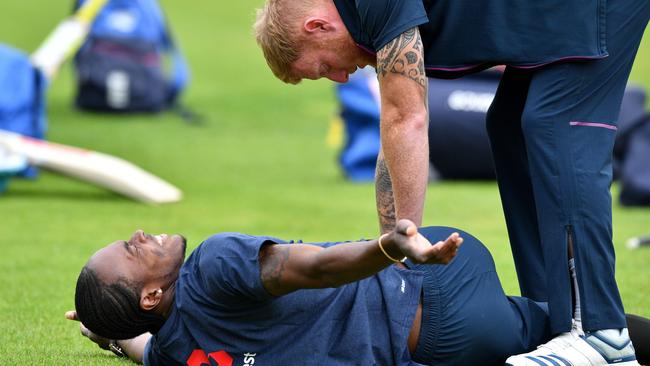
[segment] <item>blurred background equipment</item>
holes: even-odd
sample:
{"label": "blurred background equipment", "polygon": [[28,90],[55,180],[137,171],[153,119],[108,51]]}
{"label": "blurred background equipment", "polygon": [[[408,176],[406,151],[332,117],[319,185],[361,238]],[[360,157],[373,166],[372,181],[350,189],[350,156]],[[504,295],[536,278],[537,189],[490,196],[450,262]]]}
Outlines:
{"label": "blurred background equipment", "polygon": [[0,148],[10,153],[25,157],[32,164],[96,184],[134,199],[155,204],[179,201],[182,197],[181,191],[177,188],[157,177],[122,159],[109,155],[93,151],[80,149],[70,146],[52,143],[26,137],[10,132],[4,132],[0,130]]}
{"label": "blurred background equipment", "polygon": [[[380,112],[379,91],[374,72],[371,68],[365,68],[350,75],[349,81],[344,84],[336,84],[336,90],[340,108],[340,116],[342,120],[346,138],[339,155],[339,162],[347,178],[353,181],[373,181],[377,156],[380,149],[380,132],[379,128]],[[337,141],[343,138],[338,128],[332,128],[330,132],[329,145],[333,146],[337,145]],[[341,121],[337,120],[333,126],[338,126]]]}
{"label": "blurred background equipment", "polygon": [[[108,0],[88,0],[76,7],[74,14],[61,22],[34,53],[31,58],[19,51],[0,43],[0,192],[4,191],[10,178],[15,175],[32,178],[36,177],[36,165],[104,187],[134,199],[149,203],[162,203],[179,201],[182,196],[181,190],[126,161],[109,155],[58,144],[51,144],[43,141],[47,129],[45,95],[48,85],[66,59],[78,49],[87,35],[93,21],[106,4]],[[141,19],[147,14],[141,13],[137,19]],[[146,9],[153,12],[157,9]],[[151,90],[146,91],[153,94]]]}
{"label": "blurred background equipment", "polygon": [[643,246],[650,247],[650,234],[648,235],[640,236],[631,238],[626,242],[626,246],[630,249],[635,249],[639,248]]}
{"label": "blurred background equipment", "polygon": [[[48,81],[44,74],[31,63],[27,55],[9,46],[0,44],[0,129],[11,131],[34,138],[44,139],[47,126],[46,113],[46,102],[45,93],[48,85]],[[37,170],[32,167],[26,168],[16,173],[28,178],[36,178]],[[4,164],[5,155],[0,155],[0,164]]]}
{"label": "blurred background equipment", "polygon": [[619,202],[625,206],[650,206],[650,164],[649,160],[650,154],[650,115],[644,108],[647,97],[646,92],[640,87],[628,87],[625,93],[619,118],[619,125],[614,150],[614,168],[615,178],[619,179],[620,185],[620,191]]}
{"label": "blurred background equipment", "polygon": [[[75,56],[75,67],[77,82],[76,106],[82,110],[125,113],[130,112],[159,112],[166,109],[179,108],[178,98],[187,85],[190,76],[186,61],[174,41],[162,10],[157,0],[110,0],[97,17],[86,40]],[[78,0],[76,7],[88,4],[88,0]]]}
{"label": "blurred background equipment", "polygon": [[32,57],[32,62],[37,68],[43,72],[48,79],[52,79],[58,71],[60,67],[67,58],[77,50],[86,37],[91,25],[108,0],[89,0],[81,7],[76,8],[74,13],[68,18],[61,22],[34,53]]}
{"label": "blurred background equipment", "polygon": [[27,167],[27,159],[23,155],[10,153],[6,150],[0,147],[0,193],[5,191],[10,178],[22,171]]}
{"label": "blurred background equipment", "polygon": [[[485,117],[499,83],[501,72],[497,70],[490,70],[453,80],[429,79],[429,158],[434,176],[440,179],[459,180],[493,180],[495,176],[489,141],[485,125]],[[336,87],[346,138],[339,156],[339,162],[346,177],[353,181],[369,181],[373,179],[377,155],[380,149],[379,136],[379,102],[376,97],[377,81],[374,73],[367,69],[351,75],[349,82]],[[650,114],[645,110],[646,92],[642,87],[628,86],[624,96],[618,123],[618,132],[614,150],[614,177],[620,181],[620,203],[627,206],[650,206],[650,165],[647,160],[650,155]]]}
{"label": "blurred background equipment", "polygon": [[429,160],[441,179],[472,180],[496,179],[489,141],[485,125],[486,113],[493,99],[501,75],[500,71],[493,69],[459,79],[451,80],[429,79]]}
{"label": "blurred background equipment", "polygon": [[[44,139],[47,128],[45,94],[49,83],[68,56],[74,53],[85,37],[92,21],[107,0],[90,0],[71,16],[61,21],[31,57],[7,45],[0,44],[0,129],[14,132],[37,139]],[[14,173],[27,178],[36,178],[37,170],[33,167],[28,167]],[[0,155],[0,165],[13,163],[5,161],[7,155]],[[5,183],[9,176],[5,175]]]}

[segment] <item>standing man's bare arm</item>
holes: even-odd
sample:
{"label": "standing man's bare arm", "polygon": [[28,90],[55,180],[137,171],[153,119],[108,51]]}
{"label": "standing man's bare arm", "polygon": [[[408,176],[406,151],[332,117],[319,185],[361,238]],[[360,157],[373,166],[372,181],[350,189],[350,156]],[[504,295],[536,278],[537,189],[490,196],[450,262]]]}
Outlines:
{"label": "standing man's bare arm", "polygon": [[390,42],[377,53],[377,71],[381,95],[381,137],[382,149],[378,158],[376,174],[376,199],[381,231],[385,233],[393,229],[397,219],[406,218],[421,226],[428,174],[428,134],[427,79],[425,73],[422,41],[417,27],[405,32]]}

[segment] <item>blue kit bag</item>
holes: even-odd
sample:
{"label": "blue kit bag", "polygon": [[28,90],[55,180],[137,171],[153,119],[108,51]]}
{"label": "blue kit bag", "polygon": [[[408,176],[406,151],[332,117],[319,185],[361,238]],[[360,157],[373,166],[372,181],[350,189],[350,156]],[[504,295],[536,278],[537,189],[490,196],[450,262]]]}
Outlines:
{"label": "blue kit bag", "polygon": [[[79,109],[107,112],[158,112],[176,106],[177,99],[189,81],[189,70],[184,58],[174,43],[162,10],[156,0],[110,0],[101,11],[94,22],[87,39],[75,56],[75,65],[78,87],[75,104]],[[84,3],[84,0],[78,0],[75,9]]]}
{"label": "blue kit bag", "polygon": [[496,178],[489,140],[485,124],[486,113],[494,97],[501,76],[501,72],[490,70],[453,80],[429,79],[429,127],[428,131],[429,143],[429,158],[432,166],[439,178],[456,180],[490,180]]}
{"label": "blue kit bag", "polygon": [[[0,87],[0,125],[0,129],[5,130],[40,139],[44,139],[47,126],[46,115],[46,101],[45,94],[48,84],[47,80],[41,72],[33,66],[26,54],[6,45],[0,44]],[[37,174],[37,170],[34,166],[19,170],[20,175],[27,178],[34,178]],[[6,169],[11,170],[12,174],[16,172],[16,165],[12,163],[10,168],[0,161],[0,175],[8,176],[2,172]]]}

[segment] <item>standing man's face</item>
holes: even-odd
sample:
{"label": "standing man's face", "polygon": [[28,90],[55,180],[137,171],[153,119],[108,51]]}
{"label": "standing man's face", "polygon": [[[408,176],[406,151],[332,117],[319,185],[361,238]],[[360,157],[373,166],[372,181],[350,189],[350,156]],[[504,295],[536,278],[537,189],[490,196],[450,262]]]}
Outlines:
{"label": "standing man's face", "polygon": [[350,74],[355,72],[359,66],[352,56],[349,51],[339,52],[334,46],[329,49],[313,49],[303,51],[300,58],[293,64],[294,73],[302,78],[314,80],[322,78],[326,78],[336,82],[343,83],[347,82]]}
{"label": "standing man's face", "polygon": [[360,49],[353,40],[345,28],[340,27],[323,37],[322,35],[318,38],[308,38],[304,42],[300,57],[294,62],[292,66],[294,74],[302,78],[314,80],[325,78],[342,83],[347,82],[350,74],[354,73],[358,68],[362,68],[374,62],[374,57]]}

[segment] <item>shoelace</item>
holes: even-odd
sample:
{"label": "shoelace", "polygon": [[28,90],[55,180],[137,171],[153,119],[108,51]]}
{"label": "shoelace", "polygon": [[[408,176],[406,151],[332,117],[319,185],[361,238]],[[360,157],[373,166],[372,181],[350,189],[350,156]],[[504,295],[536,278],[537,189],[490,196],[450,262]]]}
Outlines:
{"label": "shoelace", "polygon": [[574,319],[572,319],[572,326],[571,333],[577,334],[577,336],[581,336],[581,337],[585,336],[585,334],[582,328],[582,323]]}
{"label": "shoelace", "polygon": [[538,345],[538,349],[542,348],[546,348],[552,352],[556,352],[556,350],[562,350],[571,347],[576,340],[582,336],[584,336],[584,332],[582,332],[575,320],[572,320],[572,327],[570,332],[564,333],[554,338],[548,342],[539,346]]}

